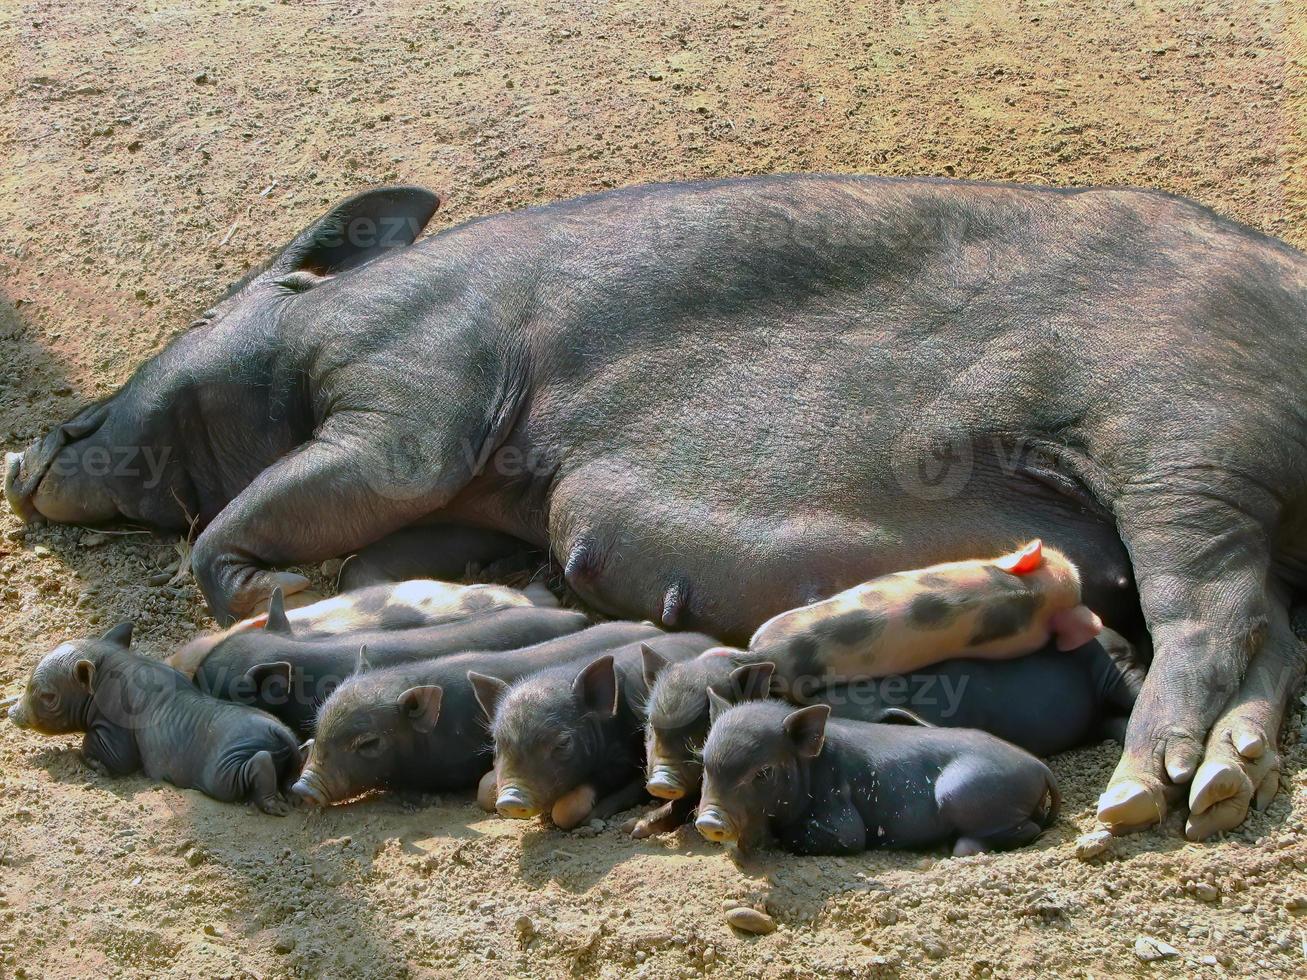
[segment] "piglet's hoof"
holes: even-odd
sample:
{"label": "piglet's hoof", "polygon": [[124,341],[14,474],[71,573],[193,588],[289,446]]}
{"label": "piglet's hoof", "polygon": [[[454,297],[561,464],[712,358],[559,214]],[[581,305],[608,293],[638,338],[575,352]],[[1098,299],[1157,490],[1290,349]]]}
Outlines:
{"label": "piglet's hoof", "polygon": [[1100,822],[1117,834],[1144,829],[1160,822],[1166,815],[1166,804],[1165,795],[1160,786],[1152,787],[1131,778],[1111,787],[1099,798],[1097,815]]}
{"label": "piglet's hoof", "polygon": [[689,813],[693,811],[693,805],[686,806],[683,800],[671,800],[650,811],[640,818],[634,818],[622,827],[634,839],[643,839],[653,836],[674,831],[684,824]]}
{"label": "piglet's hoof", "polygon": [[595,790],[591,786],[582,785],[561,797],[552,807],[551,817],[556,827],[565,830],[570,830],[581,824],[589,815],[593,809],[597,799]]}
{"label": "piglet's hoof", "polygon": [[291,572],[273,572],[259,580],[260,587],[268,585],[267,593],[254,600],[248,609],[248,615],[257,615],[266,613],[273,588],[280,587],[285,598],[285,608],[292,609],[318,601],[323,597],[316,592],[308,589],[310,580],[304,576]]}

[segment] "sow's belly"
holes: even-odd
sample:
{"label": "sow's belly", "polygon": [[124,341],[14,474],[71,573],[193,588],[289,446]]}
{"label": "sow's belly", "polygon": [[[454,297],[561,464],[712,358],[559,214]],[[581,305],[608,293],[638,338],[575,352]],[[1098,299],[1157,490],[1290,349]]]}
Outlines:
{"label": "sow's belly", "polygon": [[555,482],[548,508],[548,540],[571,588],[588,603],[609,615],[652,620],[668,628],[701,630],[733,644],[743,644],[761,623],[778,613],[820,599],[879,575],[946,561],[1000,554],[1036,536],[1065,552],[1081,571],[1085,602],[1126,636],[1136,635],[1141,622],[1127,555],[1113,525],[1078,504],[1028,480],[933,501],[892,494],[863,494],[861,500],[842,489],[808,483],[804,496],[783,506],[751,498],[746,488],[705,486],[701,493],[680,493],[627,467],[580,468]]}

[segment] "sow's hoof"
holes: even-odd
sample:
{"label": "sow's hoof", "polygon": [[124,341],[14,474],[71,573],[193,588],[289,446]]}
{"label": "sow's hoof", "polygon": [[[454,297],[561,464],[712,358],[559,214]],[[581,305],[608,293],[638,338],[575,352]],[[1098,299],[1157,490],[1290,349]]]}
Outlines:
{"label": "sow's hoof", "polygon": [[1110,787],[1098,800],[1097,819],[1115,834],[1129,833],[1148,828],[1158,823],[1165,817],[1167,810],[1166,793],[1159,784],[1130,779]]}

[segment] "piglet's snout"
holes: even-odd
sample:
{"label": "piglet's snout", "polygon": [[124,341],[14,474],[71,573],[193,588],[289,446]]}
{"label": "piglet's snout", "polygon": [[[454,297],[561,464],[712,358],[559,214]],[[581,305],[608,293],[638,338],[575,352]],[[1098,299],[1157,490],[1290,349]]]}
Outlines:
{"label": "piglet's snout", "polygon": [[510,786],[502,789],[496,801],[496,810],[502,816],[514,819],[527,819],[538,814],[540,810],[531,800],[529,796],[517,787]]}
{"label": "piglet's snout", "polygon": [[328,795],[322,785],[320,777],[311,769],[305,769],[291,788],[291,792],[305,802],[317,806],[327,806],[330,802]]}
{"label": "piglet's snout", "polygon": [[715,807],[701,808],[695,823],[696,828],[703,837],[711,841],[722,843],[732,842],[738,839],[738,833],[727,815]]}
{"label": "piglet's snout", "polygon": [[686,794],[686,790],[678,774],[668,766],[655,766],[647,782],[646,787],[649,793],[658,798],[670,800],[682,799]]}
{"label": "piglet's snout", "polygon": [[12,723],[21,728],[28,728],[28,721],[22,700],[18,699],[10,703],[6,702],[8,706],[7,716]]}

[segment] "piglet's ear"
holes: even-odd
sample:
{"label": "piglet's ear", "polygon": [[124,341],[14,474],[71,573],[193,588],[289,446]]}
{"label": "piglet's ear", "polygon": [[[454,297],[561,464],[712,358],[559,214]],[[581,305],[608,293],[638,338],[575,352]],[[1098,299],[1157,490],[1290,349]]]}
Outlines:
{"label": "piglet's ear", "polygon": [[576,697],[588,710],[605,719],[615,717],[617,710],[618,685],[613,656],[606,655],[599,658],[581,670],[574,681],[573,692]]}
{"label": "piglet's ear", "polygon": [[467,671],[467,677],[473,688],[475,698],[485,714],[488,720],[493,720],[498,705],[509,688],[509,684],[499,678],[478,673],[474,671]]}
{"label": "piglet's ear", "polygon": [[74,665],[73,671],[75,680],[89,693],[93,693],[96,670],[94,663],[86,659],[79,659]]}
{"label": "piglet's ear", "polygon": [[912,711],[899,707],[886,707],[879,712],[874,720],[879,723],[926,727],[936,727],[935,725]]}
{"label": "piglet's ear", "polygon": [[282,635],[292,635],[293,631],[285,609],[284,593],[281,587],[277,586],[273,591],[269,601],[264,628],[266,632]]}
{"label": "piglet's ear", "polygon": [[300,759],[303,766],[308,760],[316,740],[311,738],[302,743],[299,748]]}
{"label": "piglet's ear", "polygon": [[643,679],[647,689],[652,689],[660,672],[667,667],[669,661],[647,644],[641,642],[640,647],[642,662]]}
{"label": "piglet's ear", "polygon": [[707,694],[709,705],[709,715],[710,725],[715,724],[720,715],[729,709],[732,705],[730,701],[723,697],[714,690],[709,687]]}
{"label": "piglet's ear", "polygon": [[794,743],[798,756],[805,758],[814,758],[819,755],[824,744],[825,728],[831,710],[829,705],[813,705],[793,712],[786,717],[783,723],[784,730]]}
{"label": "piglet's ear", "polygon": [[361,644],[356,656],[353,673],[358,674],[364,673],[370,669],[371,665],[369,657],[367,645]]}
{"label": "piglet's ear", "polygon": [[409,721],[417,732],[428,733],[435,727],[440,713],[443,691],[441,687],[433,685],[411,687],[400,695],[397,703],[401,712]]}
{"label": "piglet's ear", "polygon": [[291,663],[284,661],[254,665],[246,672],[246,676],[264,701],[283,702],[289,696],[291,680]]}
{"label": "piglet's ear", "polygon": [[744,665],[734,670],[730,676],[731,687],[736,694],[735,704],[746,701],[766,699],[770,696],[772,676],[775,670],[775,664],[769,661],[764,661],[759,663]]}
{"label": "piglet's ear", "polygon": [[126,648],[130,646],[133,630],[133,623],[130,621],[125,621],[115,626],[103,635],[102,640],[112,643],[121,647]]}

